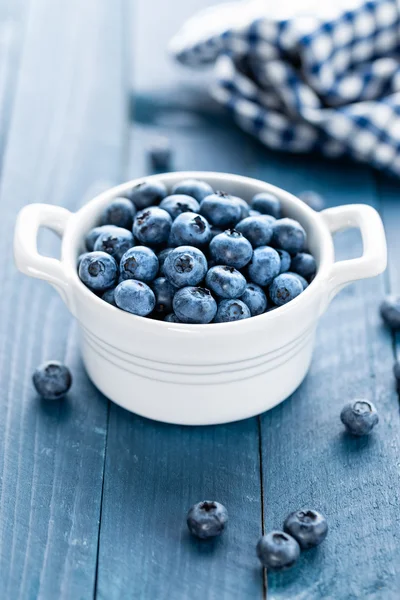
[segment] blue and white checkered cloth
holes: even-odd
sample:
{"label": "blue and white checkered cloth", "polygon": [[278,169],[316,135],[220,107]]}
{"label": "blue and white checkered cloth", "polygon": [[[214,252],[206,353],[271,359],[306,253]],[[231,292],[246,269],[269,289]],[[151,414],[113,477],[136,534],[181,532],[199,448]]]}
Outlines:
{"label": "blue and white checkered cloth", "polygon": [[172,53],[182,63],[192,68],[215,63],[215,75],[211,90],[214,97],[231,110],[240,126],[253,134],[269,147],[294,152],[320,152],[329,156],[349,156],[400,176],[400,6],[397,0],[370,0],[350,10],[338,12],[334,17],[322,19],[311,15],[282,19],[268,17],[266,4],[258,3],[248,12],[245,5],[222,5],[201,13],[190,20],[171,42]]}

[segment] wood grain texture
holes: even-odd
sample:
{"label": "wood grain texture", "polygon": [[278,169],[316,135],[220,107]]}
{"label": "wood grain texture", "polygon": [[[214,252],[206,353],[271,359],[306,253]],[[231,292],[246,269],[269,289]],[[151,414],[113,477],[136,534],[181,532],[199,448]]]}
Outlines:
{"label": "wood grain texture", "polygon": [[[100,179],[121,180],[126,95],[123,86],[122,24],[121,2],[89,0],[83,3],[78,0],[31,0],[12,116],[4,159],[0,195],[0,247],[2,282],[0,305],[0,464],[1,486],[0,511],[0,586],[2,599],[91,598],[94,591],[108,404],[87,379],[80,360],[75,327],[56,293],[46,284],[18,275],[13,264],[12,241],[15,217],[21,207],[30,202],[48,202],[76,209],[90,190]],[[42,403],[34,393],[31,382],[32,371],[43,359],[62,359],[72,368],[74,387],[65,402]],[[40,244],[44,253],[56,253],[57,244],[47,236]]]}

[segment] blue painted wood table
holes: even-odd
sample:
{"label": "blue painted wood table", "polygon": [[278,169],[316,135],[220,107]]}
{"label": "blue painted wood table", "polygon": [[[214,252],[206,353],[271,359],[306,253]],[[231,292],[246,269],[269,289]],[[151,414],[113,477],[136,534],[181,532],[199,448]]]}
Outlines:
{"label": "blue painted wood table", "polygon": [[[179,12],[162,0],[126,2],[122,0],[0,0],[0,274],[0,598],[5,600],[104,599],[232,600],[237,599],[388,599],[400,597],[400,424],[398,400],[391,371],[400,341],[383,328],[376,308],[385,292],[400,292],[399,254],[400,186],[365,167],[313,157],[298,157],[269,152],[233,126],[228,117],[207,99],[204,76],[192,76],[169,63],[164,50],[169,37],[191,13],[211,0],[179,2]],[[175,169],[227,170],[270,181],[297,193],[311,187],[324,195],[329,205],[362,202],[376,206],[385,220],[390,250],[389,268],[384,276],[349,287],[336,299],[321,322],[313,364],[307,380],[291,398],[263,416],[224,426],[193,428],[161,425],[128,413],[108,401],[90,384],[81,364],[75,326],[57,295],[46,285],[19,275],[13,266],[12,243],[16,214],[28,202],[48,202],[76,209],[105,186],[148,173],[144,148],[160,134],[169,136],[175,150]],[[296,569],[279,575],[262,573],[255,555],[255,544],[263,531],[281,526],[285,514],[304,505],[319,508],[329,519],[330,533],[325,545],[304,555]],[[206,497],[218,499],[230,509],[230,526],[222,538],[211,544],[197,543],[186,532],[185,513],[192,503]],[[66,400],[49,404],[37,400],[30,381],[35,365],[49,358],[64,360],[73,370],[74,387]],[[338,412],[347,399],[366,396],[377,404],[382,418],[378,428],[369,439],[352,440],[343,434]],[[338,236],[338,259],[352,256],[361,251],[358,236],[352,232]],[[59,249],[56,240],[43,235],[40,251],[56,255]]]}

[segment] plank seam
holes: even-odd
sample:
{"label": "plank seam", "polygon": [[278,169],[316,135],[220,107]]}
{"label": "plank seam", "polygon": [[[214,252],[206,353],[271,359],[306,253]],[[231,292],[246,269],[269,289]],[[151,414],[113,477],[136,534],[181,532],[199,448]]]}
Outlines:
{"label": "plank seam", "polygon": [[[265,533],[265,514],[264,497],[263,474],[263,469],[262,446],[262,438],[261,417],[257,415],[258,439],[259,465],[260,484],[261,508],[261,527],[262,535],[266,534]],[[262,569],[263,589],[263,600],[267,600],[267,578],[266,569],[264,568]]]}

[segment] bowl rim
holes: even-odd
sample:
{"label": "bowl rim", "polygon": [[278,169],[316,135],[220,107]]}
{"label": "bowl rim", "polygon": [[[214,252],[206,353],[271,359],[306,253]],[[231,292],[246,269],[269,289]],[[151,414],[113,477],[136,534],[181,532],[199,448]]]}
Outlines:
{"label": "bowl rim", "polygon": [[[123,319],[128,322],[148,328],[149,332],[154,328],[158,331],[177,330],[203,334],[207,332],[211,335],[229,328],[249,327],[252,323],[257,328],[261,326],[295,311],[310,300],[312,296],[326,281],[334,261],[334,251],[332,238],[329,229],[320,212],[316,212],[301,200],[289,192],[275,185],[250,177],[222,172],[204,171],[179,171],[140,177],[109,188],[88,201],[73,214],[67,225],[62,242],[61,259],[70,285],[89,302],[94,303],[107,316]],[[103,300],[84,285],[79,278],[76,266],[76,250],[78,241],[75,235],[78,221],[85,217],[89,219],[96,213],[100,213],[100,206],[115,197],[121,196],[136,185],[144,181],[161,181],[168,187],[182,179],[201,179],[205,181],[219,179],[222,183],[246,185],[260,187],[260,191],[270,192],[294,205],[308,217],[309,224],[318,231],[320,242],[320,258],[316,274],[313,280],[301,294],[285,305],[278,307],[279,313],[272,310],[250,318],[231,322],[202,324],[174,323],[138,316],[113,306]]]}

